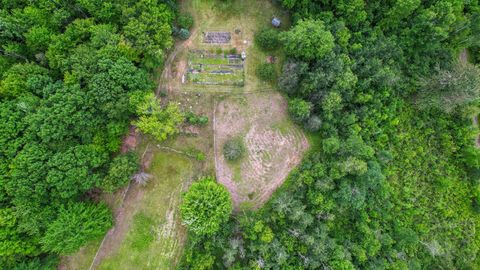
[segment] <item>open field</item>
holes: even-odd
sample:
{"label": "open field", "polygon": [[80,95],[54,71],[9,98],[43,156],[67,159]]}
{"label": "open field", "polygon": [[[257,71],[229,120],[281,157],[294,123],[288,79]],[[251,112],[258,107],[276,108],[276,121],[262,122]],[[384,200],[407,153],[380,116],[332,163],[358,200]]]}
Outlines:
{"label": "open field", "polygon": [[[264,203],[276,189],[283,183],[291,169],[297,166],[308,147],[308,142],[301,130],[290,122],[286,110],[286,103],[282,96],[276,93],[260,93],[247,95],[240,97],[226,97],[218,103],[216,113],[215,136],[216,140],[217,180],[228,188],[231,194],[236,208],[249,207],[255,207]],[[240,160],[232,162],[226,160],[222,153],[223,146],[226,141],[233,138],[238,138],[243,140],[246,150],[246,155]]]}

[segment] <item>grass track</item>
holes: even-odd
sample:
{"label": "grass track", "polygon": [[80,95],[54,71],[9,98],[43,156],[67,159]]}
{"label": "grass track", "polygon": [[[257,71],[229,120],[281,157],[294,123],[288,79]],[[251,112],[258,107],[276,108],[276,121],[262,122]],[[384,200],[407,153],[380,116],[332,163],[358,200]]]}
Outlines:
{"label": "grass track", "polygon": [[100,265],[99,269],[173,269],[181,254],[181,250],[185,236],[184,230],[180,224],[177,209],[181,196],[184,178],[189,178],[192,171],[192,162],[187,158],[179,154],[156,151],[153,158],[150,172],[154,177],[146,187],[144,196],[141,205],[137,210],[125,239],[116,254],[105,259]]}

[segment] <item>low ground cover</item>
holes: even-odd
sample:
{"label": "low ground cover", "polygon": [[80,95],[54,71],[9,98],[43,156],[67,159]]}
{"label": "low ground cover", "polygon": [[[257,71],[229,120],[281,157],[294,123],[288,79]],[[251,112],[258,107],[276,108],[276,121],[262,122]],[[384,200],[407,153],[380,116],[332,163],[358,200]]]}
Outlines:
{"label": "low ground cover", "polygon": [[215,53],[199,50],[201,51],[191,51],[188,55],[188,69],[186,73],[186,81],[196,84],[215,85],[225,85],[244,86],[244,69],[243,62],[240,54],[235,54],[223,53],[222,51]]}

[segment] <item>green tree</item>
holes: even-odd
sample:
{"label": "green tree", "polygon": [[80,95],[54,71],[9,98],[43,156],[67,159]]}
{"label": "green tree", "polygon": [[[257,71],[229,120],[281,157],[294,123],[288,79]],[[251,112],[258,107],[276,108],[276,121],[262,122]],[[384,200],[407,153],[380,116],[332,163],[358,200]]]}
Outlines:
{"label": "green tree", "polygon": [[284,65],[282,69],[282,73],[278,81],[278,85],[281,90],[288,94],[296,94],[299,88],[303,76],[306,74],[308,67],[307,63],[301,62],[296,62],[289,60]]}
{"label": "green tree", "polygon": [[25,33],[26,44],[31,51],[35,53],[41,52],[45,52],[47,49],[51,40],[53,34],[50,29],[44,26],[35,26],[31,28],[27,31],[29,32]]}
{"label": "green tree", "polygon": [[193,26],[194,20],[191,14],[189,13],[181,13],[177,18],[177,23],[180,28],[189,29]]}
{"label": "green tree", "polygon": [[151,69],[158,67],[162,63],[164,56],[163,50],[170,48],[173,44],[173,40],[171,36],[172,31],[171,26],[173,19],[173,14],[165,4],[154,1],[142,0],[135,2],[134,8],[128,8],[124,10],[124,15],[128,16],[132,16],[124,27],[123,31],[128,42],[132,44],[134,48],[138,50],[144,57],[142,62],[145,67]]}
{"label": "green tree", "polygon": [[76,203],[72,203],[67,206],[60,207],[58,217],[48,225],[47,231],[41,241],[44,250],[58,254],[70,254],[74,252],[88,241],[96,239],[104,235],[108,229],[112,226],[112,215],[110,209],[104,204]]}
{"label": "green tree", "polygon": [[221,225],[227,221],[232,211],[232,204],[229,193],[224,186],[217,184],[213,178],[207,177],[200,180],[192,184],[188,191],[184,196],[180,209],[183,223],[187,226],[189,230],[197,235],[211,235],[218,231]]}
{"label": "green tree", "polygon": [[280,47],[281,44],[279,38],[279,33],[277,30],[270,28],[264,28],[259,32],[255,34],[255,41],[263,50],[270,51],[274,50]]}
{"label": "green tree", "polygon": [[320,59],[328,53],[332,51],[335,45],[333,35],[327,30],[323,21],[319,20],[300,20],[290,31],[282,33],[280,36],[280,40],[284,43],[285,52],[290,56],[309,61],[315,59]]}
{"label": "green tree", "polygon": [[3,258],[14,256],[29,256],[36,255],[40,253],[38,246],[34,239],[28,237],[28,235],[18,230],[18,226],[17,221],[16,214],[13,208],[0,208],[0,256],[5,257]]}
{"label": "green tree", "polygon": [[178,37],[183,40],[187,40],[190,36],[190,34],[189,30],[188,30],[184,28],[183,28],[181,29],[180,29],[178,33]]}
{"label": "green tree", "polygon": [[291,99],[288,104],[288,110],[292,118],[296,121],[301,122],[309,118],[311,113],[312,105],[311,103],[301,99],[295,98],[296,99]]}
{"label": "green tree", "polygon": [[85,145],[81,145],[69,148],[66,151],[55,153],[48,162],[49,170],[45,181],[52,187],[59,197],[68,198],[82,193],[96,186],[100,181],[101,177],[97,170],[107,161],[105,154],[97,152],[93,147]]}
{"label": "green tree", "polygon": [[101,188],[107,192],[113,192],[118,189],[126,185],[130,180],[134,173],[138,171],[139,167],[138,162],[138,158],[134,152],[128,152],[130,153],[120,155],[114,158],[110,164],[110,166],[107,175],[101,183]]}
{"label": "green tree", "polygon": [[49,71],[44,68],[34,64],[16,64],[9,69],[3,76],[2,80],[0,82],[0,96],[9,97],[15,97],[29,93],[36,93],[41,89],[33,89],[32,87],[34,80],[40,76],[48,77]]}
{"label": "green tree", "polygon": [[[176,134],[178,130],[177,126],[184,121],[184,116],[180,111],[177,105],[173,103],[168,104],[163,110],[160,104],[153,93],[146,93],[136,110],[139,117],[139,119],[133,122],[140,130],[146,134],[152,135],[156,140],[163,141],[169,136]],[[135,98],[133,101],[138,102]]]}

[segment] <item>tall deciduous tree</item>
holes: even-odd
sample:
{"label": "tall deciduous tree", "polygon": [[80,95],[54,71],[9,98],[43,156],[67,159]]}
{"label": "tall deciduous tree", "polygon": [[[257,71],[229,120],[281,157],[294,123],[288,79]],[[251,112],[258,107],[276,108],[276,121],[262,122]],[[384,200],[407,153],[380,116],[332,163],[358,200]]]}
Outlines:
{"label": "tall deciduous tree", "polygon": [[217,184],[213,178],[204,178],[192,184],[188,191],[184,196],[180,209],[183,223],[187,226],[189,230],[197,235],[211,235],[218,231],[221,225],[227,221],[232,210],[232,204],[229,193],[224,186]]}
{"label": "tall deciduous tree", "polygon": [[326,28],[324,22],[320,20],[313,20],[309,19],[307,20],[300,20],[290,31],[282,33],[280,37],[284,45],[285,52],[289,55],[293,57],[305,60],[321,59],[325,55],[333,50],[334,46],[334,37]]}

